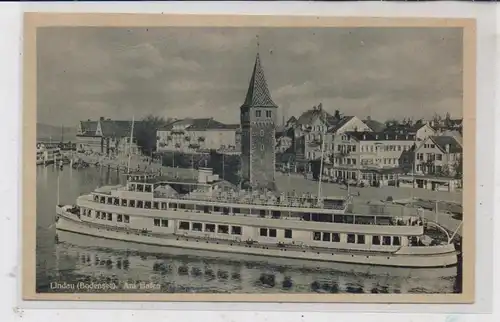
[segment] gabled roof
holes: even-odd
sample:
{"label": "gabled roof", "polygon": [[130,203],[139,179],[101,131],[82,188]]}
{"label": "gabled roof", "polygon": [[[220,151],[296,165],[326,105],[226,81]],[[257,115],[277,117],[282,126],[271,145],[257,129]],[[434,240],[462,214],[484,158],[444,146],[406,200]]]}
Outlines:
{"label": "gabled roof", "polygon": [[448,144],[449,148],[449,152],[452,153],[462,153],[463,150],[461,145],[454,137],[450,136],[433,136],[429,138],[444,152],[446,152],[446,147]]}
{"label": "gabled roof", "polygon": [[365,120],[363,120],[363,124],[364,122],[372,131],[377,132],[382,132],[386,129],[385,124],[382,123],[375,120],[369,119]]}
{"label": "gabled roof", "polygon": [[350,131],[344,133],[354,138],[359,141],[415,141],[415,134],[402,134],[390,132],[370,132],[366,131],[360,132]]}
{"label": "gabled roof", "polygon": [[334,123],[329,123],[330,127],[328,130],[328,132],[333,133],[337,131],[355,117],[353,116],[344,116],[339,120],[335,119]]}
{"label": "gabled roof", "polygon": [[314,107],[314,108],[306,111],[300,115],[297,121],[298,126],[299,125],[308,125],[312,124],[315,120],[321,117],[323,119],[331,126],[339,122],[339,119],[337,119],[333,116],[321,108],[318,108]]}
{"label": "gabled roof", "polygon": [[250,81],[248,89],[245,100],[243,106],[251,108],[254,107],[270,107],[277,108],[277,105],[273,101],[271,97],[260,60],[259,54],[257,54],[252,75]]}
{"label": "gabled roof", "polygon": [[97,129],[98,121],[93,121],[87,120],[89,121],[80,121],[81,130],[83,135],[91,135],[91,136],[95,135]]}
{"label": "gabled roof", "polygon": [[[132,121],[114,120],[100,120],[101,129],[103,137],[123,137],[130,136],[131,132],[132,125]],[[137,127],[140,121],[135,121],[133,126]]]}
{"label": "gabled roof", "polygon": [[186,127],[185,129],[189,131],[195,131],[216,130],[218,129],[223,130],[232,130],[230,129],[236,130],[240,128],[240,124],[225,124],[215,120],[212,118],[200,118],[196,119],[190,118],[185,118],[187,119],[178,120],[170,123],[165,126],[161,129],[166,131],[173,130],[174,126],[185,125]]}
{"label": "gabled roof", "polygon": [[434,130],[434,128],[427,123],[414,123],[416,124],[409,125],[397,124],[399,125],[387,127],[385,130],[393,132],[406,133],[410,134],[414,134],[420,129],[425,126],[429,126],[430,128]]}

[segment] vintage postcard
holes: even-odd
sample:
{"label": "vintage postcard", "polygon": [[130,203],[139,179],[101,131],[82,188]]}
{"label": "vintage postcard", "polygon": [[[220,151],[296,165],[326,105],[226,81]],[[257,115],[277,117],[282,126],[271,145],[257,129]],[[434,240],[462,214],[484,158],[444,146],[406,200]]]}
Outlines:
{"label": "vintage postcard", "polygon": [[113,14],[29,14],[25,15],[24,61],[23,258],[23,298],[29,300],[213,301],[469,303],[474,302],[475,132],[475,20],[459,19],[286,17]]}

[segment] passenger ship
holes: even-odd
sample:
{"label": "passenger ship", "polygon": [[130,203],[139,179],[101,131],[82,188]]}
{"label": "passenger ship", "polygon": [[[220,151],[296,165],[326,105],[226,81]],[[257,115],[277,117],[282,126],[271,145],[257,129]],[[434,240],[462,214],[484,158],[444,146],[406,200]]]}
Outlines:
{"label": "passenger ship", "polygon": [[[198,180],[180,181],[149,173],[128,173],[126,186],[102,186],[90,193],[77,198],[76,205],[57,205],[56,229],[92,236],[151,245],[173,247],[247,255],[277,257],[284,259],[361,264],[380,266],[423,268],[455,266],[458,260],[458,253],[448,232],[437,224],[423,219],[416,208],[399,208],[389,212],[385,206],[368,206],[368,213],[357,212],[352,196],[315,198],[310,195],[281,194],[242,190],[213,174],[211,169],[203,168],[198,170]],[[426,233],[433,228],[442,233],[442,239],[437,236],[431,237]]]}

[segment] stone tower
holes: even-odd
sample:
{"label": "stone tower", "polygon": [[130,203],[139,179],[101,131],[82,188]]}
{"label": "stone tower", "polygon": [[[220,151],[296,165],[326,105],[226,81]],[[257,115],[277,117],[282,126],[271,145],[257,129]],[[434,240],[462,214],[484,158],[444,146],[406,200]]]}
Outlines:
{"label": "stone tower", "polygon": [[253,70],[245,100],[240,109],[241,133],[241,159],[242,185],[256,189],[269,189],[274,190],[275,168],[275,129],[278,107],[271,98],[261,63],[259,54],[257,53]]}

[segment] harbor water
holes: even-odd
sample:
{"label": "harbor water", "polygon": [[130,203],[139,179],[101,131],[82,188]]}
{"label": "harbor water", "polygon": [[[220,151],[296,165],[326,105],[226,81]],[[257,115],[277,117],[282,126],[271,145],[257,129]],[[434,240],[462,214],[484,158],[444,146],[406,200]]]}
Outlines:
{"label": "harbor water", "polygon": [[[198,252],[190,250],[159,247],[116,241],[57,231],[55,227],[55,209],[58,199],[61,204],[74,204],[77,197],[102,185],[124,183],[124,176],[115,170],[93,167],[76,170],[66,165],[61,171],[53,166],[37,166],[37,193],[36,280],[37,292],[74,292],[74,290],[61,288],[54,289],[53,285],[63,285],[81,282],[96,283],[114,283],[118,285],[125,283],[141,283],[156,287],[136,289],[109,289],[104,291],[113,292],[218,293],[224,292],[237,293],[384,293],[455,293],[460,291],[460,279],[457,275],[457,267],[427,270],[386,268],[347,264],[303,262],[263,260],[243,256],[239,257]],[[83,292],[100,290],[79,290]]]}

